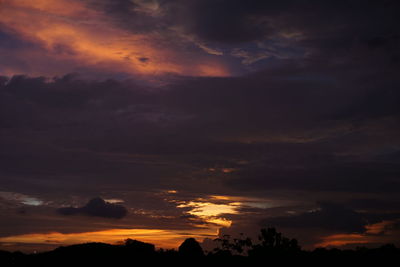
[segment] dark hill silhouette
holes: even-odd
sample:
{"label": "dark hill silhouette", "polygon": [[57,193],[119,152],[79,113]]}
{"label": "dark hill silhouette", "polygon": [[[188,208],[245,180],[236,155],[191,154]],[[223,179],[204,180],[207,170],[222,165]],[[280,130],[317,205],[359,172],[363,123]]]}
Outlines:
{"label": "dark hill silhouette", "polygon": [[147,243],[136,240],[128,239],[126,239],[125,242],[125,246],[127,250],[134,254],[136,254],[139,256],[154,256],[155,252],[155,246],[152,244]]}
{"label": "dark hill silhouette", "polygon": [[197,241],[192,238],[186,239],[180,246],[178,251],[174,250],[155,249],[155,245],[126,238],[124,245],[113,245],[101,243],[91,243],[63,246],[51,251],[34,254],[26,254],[19,252],[0,251],[0,266],[108,266],[133,266],[147,264],[153,264],[183,266],[203,265],[208,266],[218,265],[229,266],[256,266],[278,264],[289,264],[294,265],[305,264],[313,266],[327,266],[342,264],[375,264],[382,267],[385,262],[399,262],[400,256],[400,249],[391,244],[372,249],[363,247],[352,250],[346,250],[319,248],[312,251],[305,251],[301,249],[296,240],[285,237],[273,228],[261,229],[259,242],[253,244],[252,240],[243,237],[231,240],[228,236],[215,240],[219,247],[206,255]]}

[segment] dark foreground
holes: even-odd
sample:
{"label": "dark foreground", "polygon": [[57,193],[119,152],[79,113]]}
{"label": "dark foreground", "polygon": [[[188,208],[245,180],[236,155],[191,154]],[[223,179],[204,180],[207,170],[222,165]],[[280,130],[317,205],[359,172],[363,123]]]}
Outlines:
{"label": "dark foreground", "polygon": [[227,238],[215,240],[219,244],[219,248],[207,253],[203,251],[198,242],[192,238],[185,240],[178,250],[156,250],[154,245],[134,240],[127,239],[124,245],[113,245],[101,243],[89,243],[60,247],[52,251],[34,254],[26,254],[19,252],[0,251],[0,266],[81,266],[142,266],[146,264],[154,265],[201,266],[274,266],[307,264],[309,266],[337,266],[343,264],[353,264],[358,267],[364,264],[372,264],[376,266],[397,266],[400,261],[400,249],[390,244],[373,249],[362,247],[352,250],[327,249],[319,248],[312,251],[305,251],[300,248],[295,239],[287,239],[273,229],[262,230],[259,243],[253,245],[251,239],[235,239],[231,240]]}

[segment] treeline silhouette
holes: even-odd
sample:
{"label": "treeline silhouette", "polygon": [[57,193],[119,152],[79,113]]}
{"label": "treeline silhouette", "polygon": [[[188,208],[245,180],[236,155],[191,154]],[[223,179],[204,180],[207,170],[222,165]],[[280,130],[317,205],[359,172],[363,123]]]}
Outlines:
{"label": "treeline silhouette", "polygon": [[211,251],[204,251],[198,242],[193,238],[188,238],[179,246],[178,250],[170,249],[156,249],[154,245],[131,239],[126,239],[124,245],[113,245],[102,243],[89,243],[67,246],[63,246],[47,252],[28,254],[17,252],[0,251],[0,266],[72,266],[76,265],[83,266],[131,266],[149,264],[188,266],[212,266],[216,265],[225,266],[233,265],[250,266],[279,265],[291,263],[291,265],[306,264],[314,266],[345,264],[353,263],[358,265],[375,263],[380,265],[384,262],[398,263],[400,259],[400,249],[391,244],[386,245],[376,248],[359,247],[352,250],[318,248],[312,251],[302,250],[296,239],[290,239],[277,232],[275,228],[269,228],[261,230],[257,243],[241,234],[239,238],[232,238],[227,235],[214,240],[217,247]]}

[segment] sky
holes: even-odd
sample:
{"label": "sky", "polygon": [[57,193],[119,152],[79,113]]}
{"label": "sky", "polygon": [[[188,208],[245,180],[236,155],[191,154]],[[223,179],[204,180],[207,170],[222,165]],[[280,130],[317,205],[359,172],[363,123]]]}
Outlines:
{"label": "sky", "polygon": [[177,248],[185,238],[193,237],[209,248],[213,239],[226,235],[236,236],[243,233],[256,239],[259,229],[273,226],[285,235],[297,239],[304,248],[374,246],[389,243],[400,245],[400,116],[400,31],[399,2],[395,0],[301,1],[176,0],[0,0],[0,250],[44,251],[63,245],[87,242],[104,242],[119,244],[128,238],[149,242],[164,248]]}

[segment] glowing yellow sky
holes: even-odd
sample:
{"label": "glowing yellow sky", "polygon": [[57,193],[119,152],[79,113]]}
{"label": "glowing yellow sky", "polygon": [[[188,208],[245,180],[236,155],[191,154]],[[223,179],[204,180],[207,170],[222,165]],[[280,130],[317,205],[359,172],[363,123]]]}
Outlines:
{"label": "glowing yellow sky", "polygon": [[209,223],[213,223],[221,226],[228,227],[232,225],[232,221],[220,216],[226,214],[238,214],[236,208],[242,204],[239,202],[233,202],[225,204],[217,204],[210,202],[190,201],[190,202],[178,205],[177,208],[188,208],[186,207],[192,208],[187,213],[198,217]]}
{"label": "glowing yellow sky", "polygon": [[71,60],[79,64],[97,69],[144,75],[157,75],[169,73],[196,76],[229,76],[229,69],[216,59],[214,60],[209,57],[199,57],[189,58],[178,51],[159,44],[159,39],[156,34],[142,34],[129,32],[115,26],[105,14],[87,7],[83,1],[71,0],[34,0],[1,0],[0,5],[0,23],[12,34],[42,47],[48,52],[45,56],[59,60]]}
{"label": "glowing yellow sky", "polygon": [[218,195],[211,195],[204,198],[200,198],[190,201],[184,202],[180,202],[177,208],[191,208],[186,213],[200,218],[206,222],[218,225],[224,227],[230,227],[232,224],[232,220],[228,219],[226,215],[232,215],[239,214],[239,209],[246,206],[249,207],[255,207],[264,208],[268,207],[279,206],[281,203],[274,203],[271,201],[264,199],[234,196]]}

